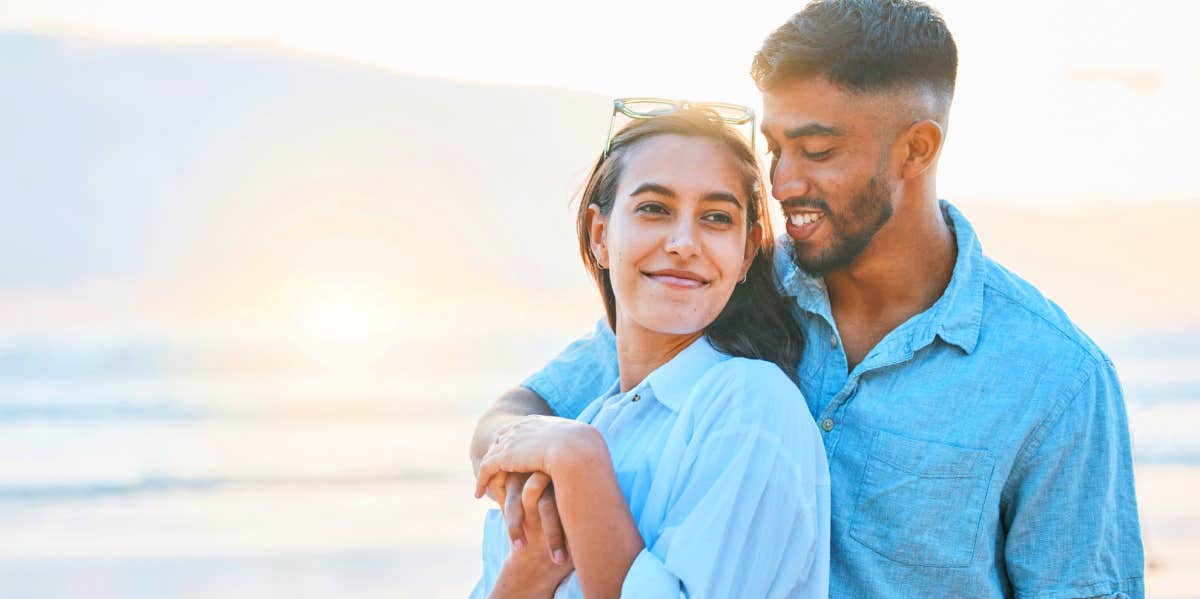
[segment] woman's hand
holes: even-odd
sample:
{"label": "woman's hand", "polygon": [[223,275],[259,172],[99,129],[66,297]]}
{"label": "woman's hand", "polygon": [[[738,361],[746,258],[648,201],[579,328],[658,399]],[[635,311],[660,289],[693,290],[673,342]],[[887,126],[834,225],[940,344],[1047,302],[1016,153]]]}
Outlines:
{"label": "woman's hand", "polygon": [[573,457],[587,451],[595,451],[601,448],[607,453],[603,439],[593,427],[574,420],[557,417],[530,415],[502,428],[498,432],[494,443],[483,457],[480,464],[475,493],[476,499],[483,495],[489,484],[502,484],[508,472],[545,472],[553,479],[555,470],[569,466]]}

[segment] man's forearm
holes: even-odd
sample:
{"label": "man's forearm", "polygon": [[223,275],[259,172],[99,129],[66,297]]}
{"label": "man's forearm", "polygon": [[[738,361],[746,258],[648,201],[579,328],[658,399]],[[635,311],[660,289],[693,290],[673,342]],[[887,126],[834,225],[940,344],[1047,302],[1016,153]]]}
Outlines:
{"label": "man's forearm", "polygon": [[517,419],[531,414],[544,415],[554,415],[553,411],[543,399],[531,390],[523,387],[517,387],[505,393],[480,417],[471,441],[470,456],[474,473],[478,474],[480,460],[494,442],[499,429]]}

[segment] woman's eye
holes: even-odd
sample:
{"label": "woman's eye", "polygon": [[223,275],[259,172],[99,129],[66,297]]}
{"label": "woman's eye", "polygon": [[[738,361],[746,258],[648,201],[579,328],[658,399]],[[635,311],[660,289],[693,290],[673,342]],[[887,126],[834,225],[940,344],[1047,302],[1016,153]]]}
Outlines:
{"label": "woman's eye", "polygon": [[832,153],[833,149],[828,149],[826,150],[817,152],[803,151],[802,153],[805,158],[811,160],[818,161],[823,160],[829,157]]}
{"label": "woman's eye", "polygon": [[637,211],[639,212],[655,214],[666,214],[667,212],[664,206],[656,203],[648,203],[637,206]]}
{"label": "woman's eye", "polygon": [[726,213],[716,212],[707,214],[703,218],[711,222],[726,224],[733,224],[733,217]]}

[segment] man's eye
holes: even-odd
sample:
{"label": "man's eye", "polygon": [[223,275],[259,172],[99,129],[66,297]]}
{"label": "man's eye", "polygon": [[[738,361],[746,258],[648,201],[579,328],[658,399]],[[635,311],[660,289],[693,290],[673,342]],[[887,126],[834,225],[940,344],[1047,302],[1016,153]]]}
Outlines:
{"label": "man's eye", "polygon": [[637,206],[637,211],[640,212],[656,214],[666,214],[667,212],[664,206],[656,203],[648,203]]}
{"label": "man's eye", "polygon": [[803,151],[802,153],[805,158],[811,160],[818,161],[823,160],[829,157],[833,153],[833,148],[817,152]]}

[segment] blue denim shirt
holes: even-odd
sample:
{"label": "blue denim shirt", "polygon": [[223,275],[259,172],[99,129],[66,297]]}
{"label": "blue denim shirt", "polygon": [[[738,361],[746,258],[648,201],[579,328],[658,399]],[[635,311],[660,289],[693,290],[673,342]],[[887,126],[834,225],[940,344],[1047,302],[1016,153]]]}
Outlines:
{"label": "blue denim shirt", "polygon": [[[942,208],[956,235],[958,251],[951,282],[935,304],[892,331],[850,372],[822,280],[808,276],[791,261],[787,238],[780,238],[778,269],[784,293],[794,298],[806,344],[798,371],[799,386],[822,433],[832,479],[830,597],[1144,597],[1143,564],[1127,418],[1121,389],[1111,362],[1058,308],[1033,287],[985,256],[969,222],[945,201]],[[614,338],[602,322],[594,333],[577,341],[523,384],[543,397],[559,415],[574,417],[616,379]]]}

